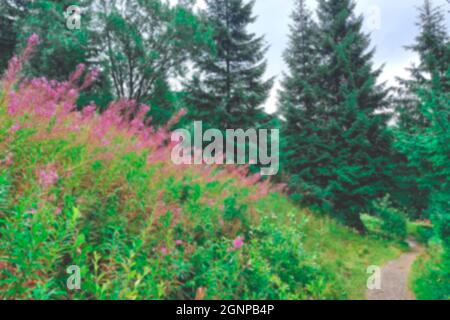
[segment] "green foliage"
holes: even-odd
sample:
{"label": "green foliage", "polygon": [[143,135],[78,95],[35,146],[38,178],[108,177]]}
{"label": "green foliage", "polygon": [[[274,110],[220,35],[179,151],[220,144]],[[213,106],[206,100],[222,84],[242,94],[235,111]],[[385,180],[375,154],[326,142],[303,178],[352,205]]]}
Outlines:
{"label": "green foliage", "polygon": [[127,1],[126,7],[121,7],[120,1],[107,1],[101,0],[99,6],[95,7],[99,22],[96,26],[97,35],[100,45],[100,49],[104,56],[101,60],[112,82],[116,97],[136,100],[137,102],[149,104],[153,109],[151,113],[155,124],[162,125],[181,107],[177,100],[168,83],[169,77],[183,76],[187,71],[186,63],[190,57],[210,42],[210,32],[207,27],[193,12],[188,3],[181,3],[173,7],[168,3],[158,0],[135,0]]}
{"label": "green foliage", "polygon": [[390,196],[389,195],[375,202],[373,206],[374,208],[375,215],[379,217],[382,221],[381,228],[382,233],[385,237],[394,239],[402,241],[406,239],[407,233],[407,221],[404,213],[399,210],[394,208],[390,200]]}
{"label": "green foliage", "polygon": [[[386,248],[386,243],[372,242],[328,221],[314,217],[295,207],[279,194],[271,194],[252,202],[248,198],[259,191],[254,187],[243,187],[230,178],[221,177],[208,182],[189,170],[169,170],[162,164],[147,165],[147,153],[117,152],[106,159],[95,159],[98,149],[77,142],[77,135],[65,134],[61,136],[38,135],[33,128],[22,128],[14,134],[8,133],[11,123],[2,106],[0,110],[0,226],[0,297],[6,299],[301,299],[361,298],[364,294],[366,261],[383,261],[391,257],[394,248]],[[67,266],[81,266],[81,290],[67,290]],[[58,170],[58,179],[50,186],[41,185],[38,168],[50,165]],[[335,263],[336,248],[349,248],[339,253],[340,263]],[[348,271],[355,274],[355,280],[348,282]],[[9,152],[14,156],[5,162]]]}
{"label": "green foliage", "polygon": [[[34,55],[28,70],[28,74],[35,77],[40,76],[45,76],[51,79],[62,80],[68,79],[69,75],[75,70],[77,65],[82,63],[86,63],[94,58],[95,54],[92,33],[88,28],[92,17],[86,9],[91,5],[92,0],[62,1],[37,0],[27,4],[27,14],[17,21],[15,27],[18,31],[18,37],[17,50],[20,51],[25,45],[28,38],[34,33],[39,35],[41,42],[37,50],[38,54]],[[86,8],[81,17],[81,22],[80,29],[71,30],[67,28],[64,14],[66,9],[71,5],[75,5]]]}
{"label": "green foliage", "polygon": [[10,59],[12,58],[18,41],[17,21],[21,20],[28,13],[27,6],[30,2],[26,0],[5,0],[0,3],[0,76],[4,72]]}
{"label": "green foliage", "polygon": [[424,88],[431,88],[433,76],[444,77],[448,69],[450,61],[450,53],[446,47],[449,40],[446,23],[444,8],[433,6],[432,0],[425,0],[423,6],[419,8],[419,18],[417,24],[420,29],[420,32],[411,46],[406,48],[419,56],[420,60],[418,65],[412,65],[408,70],[410,74],[409,79],[400,79],[401,87],[399,90],[399,97],[397,101],[399,114],[399,123],[402,128],[406,130],[414,130],[415,126],[423,127],[429,124],[428,119],[424,116],[420,110],[421,100],[417,92]]}
{"label": "green foliage", "polygon": [[[424,97],[424,90],[431,90],[435,85],[435,79],[445,79],[450,63],[450,50],[448,50],[448,43],[449,39],[445,21],[444,9],[440,7],[434,7],[431,0],[425,0],[423,5],[419,10],[419,19],[417,24],[420,28],[420,32],[415,41],[415,43],[407,48],[417,54],[420,58],[419,64],[411,66],[408,70],[410,74],[409,79],[400,79],[401,86],[396,97],[396,107],[398,115],[398,126],[402,132],[409,132],[412,136],[432,125],[429,113],[423,109]],[[411,162],[411,156],[403,149],[398,151],[393,161],[396,165],[393,175],[394,179],[394,185],[391,191],[394,202],[399,206],[408,208],[409,215],[416,218],[429,217],[428,207],[431,200],[430,197],[433,193],[430,184],[421,182],[424,178],[421,166],[426,165],[426,159],[422,164],[415,162]],[[424,154],[424,159],[428,158]]]}
{"label": "green foliage", "polygon": [[[169,86],[169,78],[182,75],[187,72],[186,61],[199,50],[210,42],[210,28],[194,14],[188,0],[173,7],[163,1],[157,0],[130,0],[121,10],[120,1],[95,1],[91,0],[63,1],[37,0],[25,3],[18,1],[8,0],[3,6],[5,14],[0,15],[0,24],[5,25],[6,34],[0,33],[0,46],[5,46],[0,55],[0,70],[1,72],[14,51],[21,51],[30,35],[34,33],[39,35],[41,43],[27,70],[28,76],[45,76],[51,79],[64,80],[75,70],[77,65],[83,63],[91,69],[95,67],[101,70],[101,76],[88,91],[82,93],[78,102],[79,108],[93,102],[103,111],[114,98],[127,98],[151,105],[154,123],[160,125],[165,123],[183,106],[181,101]],[[81,10],[80,29],[68,29],[65,15],[67,7],[77,5]]]}
{"label": "green foliage", "polygon": [[427,245],[434,235],[434,232],[432,226],[428,224],[419,222],[408,222],[407,227],[407,231],[408,235],[412,237],[419,242],[425,245]]}
{"label": "green foliage", "polygon": [[[432,220],[435,233],[439,240],[442,250],[440,256],[432,251],[440,252],[441,250],[430,249],[432,258],[423,264],[418,276],[413,284],[420,295],[426,298],[431,297],[436,297],[440,299],[448,299],[450,292],[448,285],[448,275],[450,256],[450,167],[449,163],[450,153],[450,65],[449,61],[450,53],[450,44],[448,36],[442,27],[443,19],[440,12],[431,10],[430,4],[427,0],[421,16],[422,20],[422,33],[415,48],[420,53],[422,70],[429,74],[428,81],[415,81],[412,89],[417,98],[417,105],[414,111],[423,121],[419,121],[408,126],[403,124],[398,131],[397,138],[397,148],[408,157],[408,165],[416,170],[417,174],[416,182],[420,189],[429,191],[427,214]],[[425,44],[431,46],[426,49]]]}
{"label": "green foliage", "polygon": [[428,249],[427,255],[418,259],[414,264],[411,278],[412,288],[418,300],[450,300],[450,259],[443,256],[441,251],[438,246],[435,244]]}
{"label": "green foliage", "polygon": [[195,72],[193,79],[186,84],[186,102],[190,110],[189,115],[192,120],[202,120],[211,127],[220,129],[237,128],[257,128],[271,119],[263,110],[263,104],[267,98],[273,84],[273,79],[265,80],[263,79],[267,64],[264,57],[267,50],[263,37],[257,37],[248,31],[248,26],[256,20],[252,13],[254,1],[245,2],[241,0],[206,0],[207,8],[203,14],[206,20],[213,28],[213,38],[214,50],[203,50],[194,58]]}
{"label": "green foliage", "polygon": [[[310,266],[306,261],[307,253],[301,249],[300,229],[294,214],[286,226],[278,226],[280,215],[274,215],[271,209],[256,212],[255,203],[248,202],[248,195],[258,190],[241,188],[228,179],[208,183],[189,170],[161,172],[161,165],[147,166],[147,153],[116,152],[110,160],[95,159],[96,150],[90,150],[90,146],[77,144],[77,135],[66,135],[62,137],[38,136],[32,128],[19,130],[13,136],[8,133],[10,125],[7,116],[2,113],[0,140],[2,147],[0,179],[0,233],[2,240],[0,247],[0,293],[2,298],[43,299],[194,299],[203,289],[205,298],[231,299],[306,298],[313,295],[327,297],[313,284],[322,281],[323,275],[319,268]],[[82,291],[71,291],[66,288],[67,266],[80,265]],[[51,165],[58,169],[58,178],[53,185],[44,186],[40,180],[40,168]],[[4,153],[13,153],[13,160],[6,162]],[[243,246],[234,245],[237,238],[242,238]]]}
{"label": "green foliage", "polygon": [[316,205],[331,213],[347,224],[364,233],[364,226],[358,214],[369,207],[372,200],[380,196],[388,183],[389,169],[390,142],[391,138],[386,128],[387,114],[377,112],[386,105],[386,90],[376,83],[381,71],[372,69],[373,50],[369,50],[370,40],[362,31],[363,18],[354,14],[355,2],[348,0],[319,0],[318,15],[319,19],[317,28],[309,18],[303,2],[300,1],[294,15],[294,23],[291,33],[291,43],[286,53],[286,60],[290,66],[290,74],[285,80],[281,110],[287,119],[286,130],[289,139],[286,143],[287,164],[295,196],[307,205]]}

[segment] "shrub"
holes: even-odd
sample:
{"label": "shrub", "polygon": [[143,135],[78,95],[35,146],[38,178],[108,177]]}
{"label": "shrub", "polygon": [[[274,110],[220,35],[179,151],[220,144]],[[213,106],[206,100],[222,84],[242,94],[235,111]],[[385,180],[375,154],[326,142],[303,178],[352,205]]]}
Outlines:
{"label": "shrub", "polygon": [[[257,204],[273,190],[269,182],[259,180],[259,176],[249,176],[246,167],[178,167],[170,161],[170,127],[181,114],[164,127],[155,130],[144,117],[148,109],[126,100],[113,102],[105,112],[98,114],[92,105],[77,113],[75,104],[80,90],[74,84],[85,68],[79,67],[69,81],[61,83],[41,78],[19,82],[17,73],[25,61],[24,57],[13,59],[3,83],[4,94],[0,102],[0,239],[0,299],[192,299],[196,298],[239,299],[260,299],[303,298],[326,295],[321,290],[325,281],[319,268],[310,265],[301,243],[302,230],[294,216],[290,218],[288,227],[278,225],[280,217],[269,210],[257,210]],[[70,291],[66,286],[68,266],[80,266],[82,290]],[[34,36],[26,50],[26,59],[37,40]],[[96,74],[90,73],[82,86],[89,86]]]}
{"label": "shrub", "polygon": [[425,256],[420,258],[414,263],[412,277],[411,276],[412,288],[418,300],[450,300],[450,259],[444,255],[439,245],[435,244],[431,244]]}
{"label": "shrub", "polygon": [[404,241],[407,235],[407,221],[404,214],[399,210],[393,207],[388,194],[386,197],[375,202],[373,205],[375,213],[382,221],[381,230],[382,234],[387,238]]}

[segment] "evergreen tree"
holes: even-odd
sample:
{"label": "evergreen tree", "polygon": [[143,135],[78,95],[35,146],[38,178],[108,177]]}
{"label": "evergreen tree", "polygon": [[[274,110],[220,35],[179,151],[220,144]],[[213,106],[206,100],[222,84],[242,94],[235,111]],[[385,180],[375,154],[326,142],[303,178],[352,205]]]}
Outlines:
{"label": "evergreen tree", "polygon": [[[429,189],[428,206],[427,211],[432,220],[436,235],[442,240],[443,254],[440,265],[433,267],[432,282],[437,299],[447,299],[450,294],[448,283],[450,275],[450,89],[450,65],[448,65],[446,75],[440,77],[438,71],[432,75],[431,86],[424,86],[418,90],[418,96],[422,100],[418,110],[428,123],[426,127],[416,125],[413,131],[405,129],[399,132],[397,143],[399,149],[408,157],[409,165],[418,172],[417,183],[421,189]],[[450,44],[447,42],[447,50],[450,51]]]}
{"label": "evergreen tree", "polygon": [[[447,46],[449,39],[445,24],[445,17],[442,8],[433,7],[431,0],[425,0],[423,5],[419,10],[419,20],[417,24],[420,30],[415,43],[407,48],[418,54],[420,60],[419,65],[409,68],[410,79],[399,79],[402,86],[398,91],[400,97],[396,100],[399,116],[398,127],[403,131],[409,131],[412,135],[416,131],[421,131],[430,125],[430,119],[422,111],[423,99],[421,93],[424,89],[431,91],[433,84],[433,78],[444,79],[450,62],[450,56]],[[418,183],[422,178],[423,171],[416,166],[408,163],[408,154],[397,152],[395,159],[394,183],[392,194],[397,205],[408,208],[409,213],[414,217],[421,217],[425,215],[428,207],[430,194],[432,191],[429,185]],[[444,80],[443,86],[447,85]]]}
{"label": "evergreen tree", "polygon": [[413,45],[407,47],[407,49],[417,54],[420,60],[419,65],[412,65],[409,69],[410,75],[410,79],[398,79],[402,85],[399,90],[400,98],[398,102],[401,106],[399,109],[399,115],[400,125],[405,128],[410,128],[415,127],[418,123],[424,127],[428,124],[427,120],[419,110],[422,101],[417,95],[417,91],[426,86],[430,89],[433,74],[443,78],[447,71],[446,69],[450,61],[450,56],[446,49],[446,44],[449,38],[448,36],[443,8],[439,7],[434,7],[431,0],[424,0],[424,4],[419,10],[419,21],[417,22],[420,32]]}
{"label": "evergreen tree", "polygon": [[279,114],[284,121],[283,131],[284,143],[282,164],[284,168],[289,174],[289,186],[294,198],[300,199],[304,203],[310,205],[314,204],[314,198],[309,196],[314,193],[315,185],[310,183],[303,177],[309,177],[309,181],[313,181],[314,173],[314,167],[308,163],[309,159],[306,155],[312,152],[316,152],[312,140],[318,130],[314,118],[318,97],[318,84],[316,74],[316,69],[319,62],[319,57],[317,51],[317,41],[318,33],[317,26],[311,16],[311,12],[307,8],[304,0],[297,0],[295,9],[291,17],[292,21],[290,28],[289,45],[284,54],[284,59],[289,68],[289,72],[283,75],[282,88],[279,93]]}
{"label": "evergreen tree", "polygon": [[406,110],[412,115],[407,123],[401,121],[397,135],[397,147],[407,158],[409,168],[415,172],[415,184],[421,190],[426,190],[427,215],[431,217],[436,234],[441,240],[443,252],[439,265],[433,266],[433,270],[426,275],[431,279],[424,279],[429,283],[435,299],[447,299],[450,294],[448,283],[450,273],[450,147],[450,42],[444,26],[443,13],[438,9],[432,10],[429,1],[425,1],[424,7],[421,11],[421,33],[413,47],[420,54],[421,62],[407,88],[416,99],[414,109]]}
{"label": "evergreen tree", "polygon": [[273,84],[273,79],[264,81],[263,77],[266,69],[266,62],[264,58],[267,49],[264,44],[264,37],[258,37],[247,30],[248,25],[254,22],[255,18],[252,14],[254,1],[246,2],[242,0],[206,0],[207,9],[203,14],[207,20],[214,28],[214,40],[215,48],[214,52],[204,50],[195,60],[196,73],[192,81],[187,84],[186,101],[191,108],[190,113],[192,119],[205,121],[211,126],[219,129],[234,128],[248,128],[257,126],[267,121],[269,117],[265,113],[262,106],[266,99]]}
{"label": "evergreen tree", "polygon": [[9,61],[13,55],[18,41],[17,36],[17,32],[16,28],[17,26],[16,21],[24,17],[27,11],[27,0],[5,0],[0,3],[0,74],[2,74],[6,67]]}
{"label": "evergreen tree", "polygon": [[315,186],[307,191],[325,208],[332,212],[349,225],[361,232],[366,231],[360,217],[360,212],[368,208],[373,199],[383,194],[388,178],[390,139],[387,129],[388,114],[380,112],[386,105],[386,91],[383,85],[377,85],[377,79],[382,70],[373,70],[372,60],[375,50],[369,50],[370,43],[369,36],[362,32],[363,17],[354,15],[355,2],[351,0],[320,0],[318,8],[319,28],[318,47],[319,61],[315,75],[318,88],[314,95],[318,98],[310,118],[314,123],[315,128],[303,138],[310,147],[304,157],[299,179],[308,185]]}

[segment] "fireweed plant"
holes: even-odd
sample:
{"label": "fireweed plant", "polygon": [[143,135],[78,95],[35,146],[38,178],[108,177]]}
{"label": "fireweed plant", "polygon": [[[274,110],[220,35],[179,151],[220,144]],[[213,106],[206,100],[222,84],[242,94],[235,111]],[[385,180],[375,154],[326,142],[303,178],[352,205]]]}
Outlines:
{"label": "fireweed plant", "polygon": [[[96,70],[87,72],[81,64],[66,82],[50,81],[44,78],[20,79],[20,72],[40,38],[33,34],[22,55],[11,60],[0,88],[0,298],[9,299],[228,299],[293,299],[337,297],[338,293],[325,289],[326,280],[330,275],[311,263],[302,247],[302,227],[305,218],[292,214],[277,215],[266,206],[280,197],[279,190],[267,180],[261,181],[258,175],[250,176],[246,167],[222,166],[175,166],[170,160],[171,149],[170,130],[184,114],[182,109],[165,127],[154,129],[148,116],[149,107],[126,100],[115,101],[100,115],[93,104],[76,111],[76,103],[80,91],[90,86],[99,74]],[[69,266],[78,266],[81,271],[81,290],[70,290],[67,286]]]}

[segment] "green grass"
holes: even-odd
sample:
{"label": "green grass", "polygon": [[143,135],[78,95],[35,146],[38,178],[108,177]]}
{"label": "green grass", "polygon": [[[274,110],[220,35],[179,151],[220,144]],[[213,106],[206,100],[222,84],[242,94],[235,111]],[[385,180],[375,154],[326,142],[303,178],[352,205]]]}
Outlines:
{"label": "green grass", "polygon": [[429,222],[419,221],[408,221],[407,226],[407,231],[408,235],[420,243],[426,245],[433,235],[433,231],[432,226]]}
{"label": "green grass", "polygon": [[438,242],[430,241],[425,254],[414,262],[410,279],[410,285],[418,300],[450,300],[450,261],[444,261],[445,257],[443,254],[442,248]]}
{"label": "green grass", "polygon": [[307,210],[301,210],[291,203],[284,197],[274,196],[261,202],[267,210],[274,210],[273,214],[282,215],[291,214],[302,217],[304,227],[298,226],[299,231],[303,234],[299,241],[303,242],[305,251],[309,253],[309,262],[320,267],[327,276],[327,282],[322,283],[322,291],[338,299],[364,299],[367,289],[366,285],[368,277],[367,270],[368,266],[382,266],[387,262],[398,257],[402,251],[402,246],[392,241],[381,239],[375,235],[362,236],[325,216],[315,214]]}
{"label": "green grass", "polygon": [[[74,133],[70,114],[55,126],[55,118],[37,117],[31,111],[11,118],[0,103],[0,239],[0,298],[7,299],[313,299],[363,299],[366,291],[367,267],[381,265],[397,256],[401,252],[397,244],[373,236],[363,237],[330,219],[293,205],[286,196],[269,188],[266,182],[256,184],[245,177],[220,168],[176,167],[168,158],[164,161],[148,160],[154,150],[139,149],[134,138],[125,135],[123,129],[113,127],[108,134],[108,144],[93,135],[93,127],[102,119],[79,124]],[[67,268],[73,265],[80,266],[82,290],[72,291],[67,288]],[[12,133],[10,127],[19,122],[22,128]]]}

